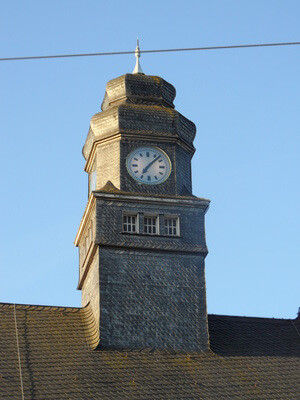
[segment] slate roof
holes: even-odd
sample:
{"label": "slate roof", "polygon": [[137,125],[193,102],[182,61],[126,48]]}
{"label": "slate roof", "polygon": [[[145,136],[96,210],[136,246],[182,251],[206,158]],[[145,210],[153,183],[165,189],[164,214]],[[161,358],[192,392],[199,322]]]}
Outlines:
{"label": "slate roof", "polygon": [[191,154],[195,151],[193,144],[196,132],[196,128],[195,124],[176,110],[173,103],[176,93],[175,88],[169,83],[160,77],[140,74],[126,74],[108,82],[106,86],[105,96],[101,107],[102,111],[95,114],[91,119],[89,132],[83,150],[83,155],[88,162],[94,143],[113,137],[117,134],[123,137],[134,136],[143,140],[150,135],[152,140],[165,139],[173,140],[177,139],[189,147]]}
{"label": "slate roof", "polygon": [[[219,316],[209,315],[209,327],[211,346],[211,351],[204,353],[171,353],[166,351],[140,350],[115,350],[95,349],[95,326],[89,307],[82,308],[72,308],[17,305],[16,312],[19,344],[25,400],[39,400],[128,399],[132,400],[143,399],[231,399],[300,400],[300,318],[293,320]],[[0,304],[0,399],[22,399],[17,351],[14,309],[13,304]]]}

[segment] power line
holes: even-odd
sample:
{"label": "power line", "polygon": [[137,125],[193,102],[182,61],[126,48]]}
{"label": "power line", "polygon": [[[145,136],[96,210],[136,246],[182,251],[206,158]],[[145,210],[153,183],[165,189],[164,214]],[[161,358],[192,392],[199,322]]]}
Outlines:
{"label": "power line", "polygon": [[[147,53],[178,52],[189,51],[219,50],[232,49],[246,48],[261,47],[282,46],[300,45],[300,42],[283,42],[281,43],[272,43],[250,44],[223,46],[198,47],[196,48],[182,48],[164,49],[144,50],[140,50],[140,53],[146,54]],[[36,56],[14,57],[0,58],[0,61],[10,61],[33,60],[40,59],[63,58],[81,57],[100,56],[106,56],[119,55],[134,54],[136,51],[121,51],[117,52],[101,52],[95,53],[67,54]]]}

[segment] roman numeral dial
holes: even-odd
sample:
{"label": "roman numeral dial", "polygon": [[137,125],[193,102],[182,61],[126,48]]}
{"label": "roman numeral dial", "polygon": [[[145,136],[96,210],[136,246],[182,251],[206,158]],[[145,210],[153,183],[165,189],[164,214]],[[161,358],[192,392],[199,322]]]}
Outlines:
{"label": "roman numeral dial", "polygon": [[165,152],[158,148],[154,147],[141,147],[134,150],[127,156],[126,163],[127,169],[132,178],[137,181],[144,184],[150,185],[154,185],[159,184],[165,181],[169,176],[171,172],[171,162],[169,158]]}

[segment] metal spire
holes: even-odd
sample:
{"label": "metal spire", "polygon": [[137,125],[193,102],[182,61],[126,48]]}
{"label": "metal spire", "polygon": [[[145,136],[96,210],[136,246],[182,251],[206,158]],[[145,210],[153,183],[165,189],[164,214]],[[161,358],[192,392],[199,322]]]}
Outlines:
{"label": "metal spire", "polygon": [[136,63],[135,66],[133,73],[134,74],[144,74],[144,73],[141,67],[139,60],[140,56],[139,39],[138,37],[137,39],[137,46],[135,52]]}

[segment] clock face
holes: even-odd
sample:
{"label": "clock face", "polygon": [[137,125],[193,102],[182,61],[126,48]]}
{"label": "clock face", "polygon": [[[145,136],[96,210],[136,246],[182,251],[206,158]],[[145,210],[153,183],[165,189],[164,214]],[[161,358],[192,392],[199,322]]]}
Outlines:
{"label": "clock face", "polygon": [[166,153],[159,149],[155,147],[141,147],[132,151],[128,156],[126,162],[127,169],[130,175],[137,181],[144,184],[155,185],[164,182],[169,176],[171,172],[171,162],[169,158]]}

